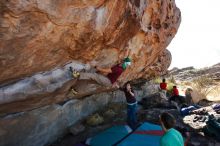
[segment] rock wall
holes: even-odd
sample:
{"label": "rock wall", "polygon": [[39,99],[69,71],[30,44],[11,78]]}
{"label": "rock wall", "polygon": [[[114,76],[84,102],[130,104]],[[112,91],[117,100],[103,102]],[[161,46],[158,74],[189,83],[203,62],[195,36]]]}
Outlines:
{"label": "rock wall", "polygon": [[[43,145],[53,140],[64,133],[67,126],[77,120],[78,116],[84,117],[84,110],[94,107],[107,103],[107,97],[100,98],[96,95],[93,97],[98,101],[87,103],[87,99],[75,102],[72,98],[81,98],[89,95],[82,93],[88,90],[95,89],[90,95],[105,91],[100,91],[94,86],[98,86],[89,78],[88,82],[72,80],[67,68],[71,66],[80,72],[85,72],[94,73],[93,69],[90,65],[96,65],[102,67],[110,67],[119,62],[126,56],[128,51],[133,64],[125,70],[119,79],[119,83],[123,84],[128,81],[143,78],[148,78],[165,73],[171,62],[171,55],[169,51],[165,49],[177,32],[181,19],[181,15],[179,10],[176,6],[174,0],[86,0],[83,1],[61,0],[0,0],[0,113],[1,117],[0,122],[0,139],[1,145],[14,145],[17,141],[22,145]],[[69,90],[74,84],[80,93],[78,96],[69,96]],[[54,103],[61,103],[68,100],[71,100],[62,106]]]}
{"label": "rock wall", "polygon": [[[71,60],[77,60],[83,63],[90,62],[94,60],[101,66],[110,66],[123,58],[123,54],[126,49],[130,49],[133,62],[133,69],[130,69],[120,78],[130,80],[144,76],[146,72],[164,50],[176,33],[180,22],[180,11],[176,6],[174,0],[123,0],[124,1],[112,0],[108,1],[102,0],[89,0],[77,2],[78,1],[65,0],[61,1],[57,0],[31,0],[27,1],[21,0],[12,0],[14,1],[1,0],[0,5],[0,84],[8,83],[34,74],[38,72],[47,71],[64,64]],[[171,63],[168,60],[167,64]]]}
{"label": "rock wall", "polygon": [[[26,99],[39,101],[46,97],[54,97],[61,88],[65,88],[61,99],[66,100],[67,95],[65,93],[70,86],[71,77],[68,75],[67,66],[73,62],[72,66],[80,72],[92,64],[103,67],[110,67],[120,61],[126,56],[128,51],[132,61],[132,65],[120,76],[119,81],[122,84],[130,80],[142,78],[150,78],[153,76],[164,74],[171,63],[171,55],[169,51],[165,49],[175,35],[179,26],[181,20],[180,11],[176,6],[174,0],[122,0],[124,1],[112,0],[109,1],[103,0],[76,1],[66,0],[61,1],[57,0],[28,0],[30,1],[18,0],[10,1],[0,0],[0,97],[0,105]],[[85,89],[90,89],[93,85],[74,83],[80,86],[80,90]],[[8,109],[13,109],[13,106],[7,105]],[[52,101],[48,101],[45,105],[52,104]],[[66,84],[70,84],[67,87],[62,87]],[[51,99],[58,102],[62,100]],[[0,110],[4,113],[6,110]],[[32,107],[35,108],[43,105]],[[26,105],[30,105],[29,101]],[[17,108],[19,103],[16,103]]]}
{"label": "rock wall", "polygon": [[[66,102],[62,104],[54,104],[30,111],[13,114],[6,116],[0,116],[0,146],[42,146],[51,143],[55,141],[66,134],[71,125],[91,114],[96,111],[102,108],[108,104],[114,102],[124,102],[125,100],[124,93],[120,91],[115,92],[103,93],[95,95],[89,97],[84,100],[73,100]],[[136,91],[137,96],[139,101],[143,96],[143,92],[139,90],[140,91]]]}

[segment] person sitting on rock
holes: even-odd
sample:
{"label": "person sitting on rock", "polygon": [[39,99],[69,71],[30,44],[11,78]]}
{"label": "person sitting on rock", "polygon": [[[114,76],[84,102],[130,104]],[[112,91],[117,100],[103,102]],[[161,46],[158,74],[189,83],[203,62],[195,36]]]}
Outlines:
{"label": "person sitting on rock", "polygon": [[185,101],[185,97],[179,95],[179,90],[178,92],[177,86],[173,86],[172,95],[169,99],[169,102],[174,104],[178,110],[179,112],[180,110],[180,105],[185,104],[183,103],[187,103]]}
{"label": "person sitting on rock", "polygon": [[137,108],[137,100],[136,100],[134,92],[129,82],[127,82],[124,86],[124,88],[119,88],[119,87],[117,84],[116,87],[117,87],[124,92],[126,98],[127,104],[127,122],[130,127],[134,130],[136,128],[137,124],[137,114],[136,116]]}
{"label": "person sitting on rock", "polygon": [[160,146],[184,146],[184,141],[182,136],[180,132],[179,132],[173,128],[175,125],[176,121],[174,117],[174,116],[169,113],[165,113],[167,112],[160,114],[160,120],[159,118],[161,125],[161,126],[164,132],[165,132],[163,136],[161,137],[160,142]]}
{"label": "person sitting on rock", "polygon": [[179,92],[177,88],[177,86],[173,86],[172,93],[172,95],[169,99],[170,103],[172,101],[176,101],[177,100],[179,96]]}
{"label": "person sitting on rock", "polygon": [[165,99],[168,99],[166,98],[167,84],[165,79],[164,78],[160,84],[160,88],[162,92]]}

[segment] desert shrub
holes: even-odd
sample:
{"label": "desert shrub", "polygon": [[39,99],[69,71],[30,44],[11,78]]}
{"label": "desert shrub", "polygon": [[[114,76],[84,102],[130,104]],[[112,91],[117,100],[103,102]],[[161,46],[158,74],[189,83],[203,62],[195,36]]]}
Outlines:
{"label": "desert shrub", "polygon": [[167,85],[167,92],[170,94],[172,94],[172,91],[173,87],[175,84],[171,82],[168,82]]}
{"label": "desert shrub", "polygon": [[180,83],[184,86],[191,86],[192,83],[187,81],[185,81]]}
{"label": "desert shrub", "polygon": [[157,78],[154,78],[153,82],[156,84],[160,84],[162,81],[163,80],[159,77],[155,77]]}
{"label": "desert shrub", "polygon": [[193,90],[195,90],[200,93],[201,96],[204,96],[200,98],[206,98],[209,93],[216,89],[215,82],[213,79],[209,78],[206,76],[202,76],[200,77],[199,77],[193,80],[192,83]]}
{"label": "desert shrub", "polygon": [[176,84],[176,80],[175,80],[174,76],[171,76],[168,81],[170,83]]}

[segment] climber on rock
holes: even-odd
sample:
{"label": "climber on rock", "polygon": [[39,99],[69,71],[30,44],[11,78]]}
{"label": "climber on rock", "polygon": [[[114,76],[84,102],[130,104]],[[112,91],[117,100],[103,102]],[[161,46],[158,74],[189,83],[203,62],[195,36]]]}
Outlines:
{"label": "climber on rock", "polygon": [[[93,64],[91,64],[89,68],[91,69],[92,67],[96,69],[96,72],[87,71],[78,73],[79,72],[75,73],[73,72],[75,71],[71,71],[73,79],[74,78],[80,80],[92,80],[105,87],[116,88],[116,84],[118,84],[118,82],[117,81],[120,76],[126,69],[130,64],[131,66],[131,59],[128,57],[126,57],[122,62],[117,64],[110,68],[103,68]],[[74,90],[73,93],[76,94],[77,94],[77,91]],[[101,72],[99,73],[95,73],[97,72]],[[127,56],[129,56],[128,53]]]}
{"label": "climber on rock", "polygon": [[117,80],[126,68],[130,65],[131,65],[131,62],[130,57],[129,59],[128,57],[124,59],[122,63],[117,64],[114,66],[110,68],[103,68],[95,66],[96,69],[98,69],[96,70],[102,74],[107,74],[107,76],[108,82],[107,79],[105,84],[108,86],[114,85],[113,86],[116,84]]}

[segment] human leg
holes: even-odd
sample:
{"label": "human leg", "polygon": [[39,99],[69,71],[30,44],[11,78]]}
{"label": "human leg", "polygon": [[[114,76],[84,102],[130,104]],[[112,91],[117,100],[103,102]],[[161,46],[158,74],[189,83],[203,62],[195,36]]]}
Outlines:
{"label": "human leg", "polygon": [[127,105],[127,121],[129,126],[133,129],[135,129],[137,122],[137,117],[136,112],[137,108],[137,104],[132,104],[134,105]]}
{"label": "human leg", "polygon": [[93,80],[97,82],[99,84],[105,86],[112,86],[111,81],[106,77],[100,74],[94,73],[81,73],[79,79]]}

